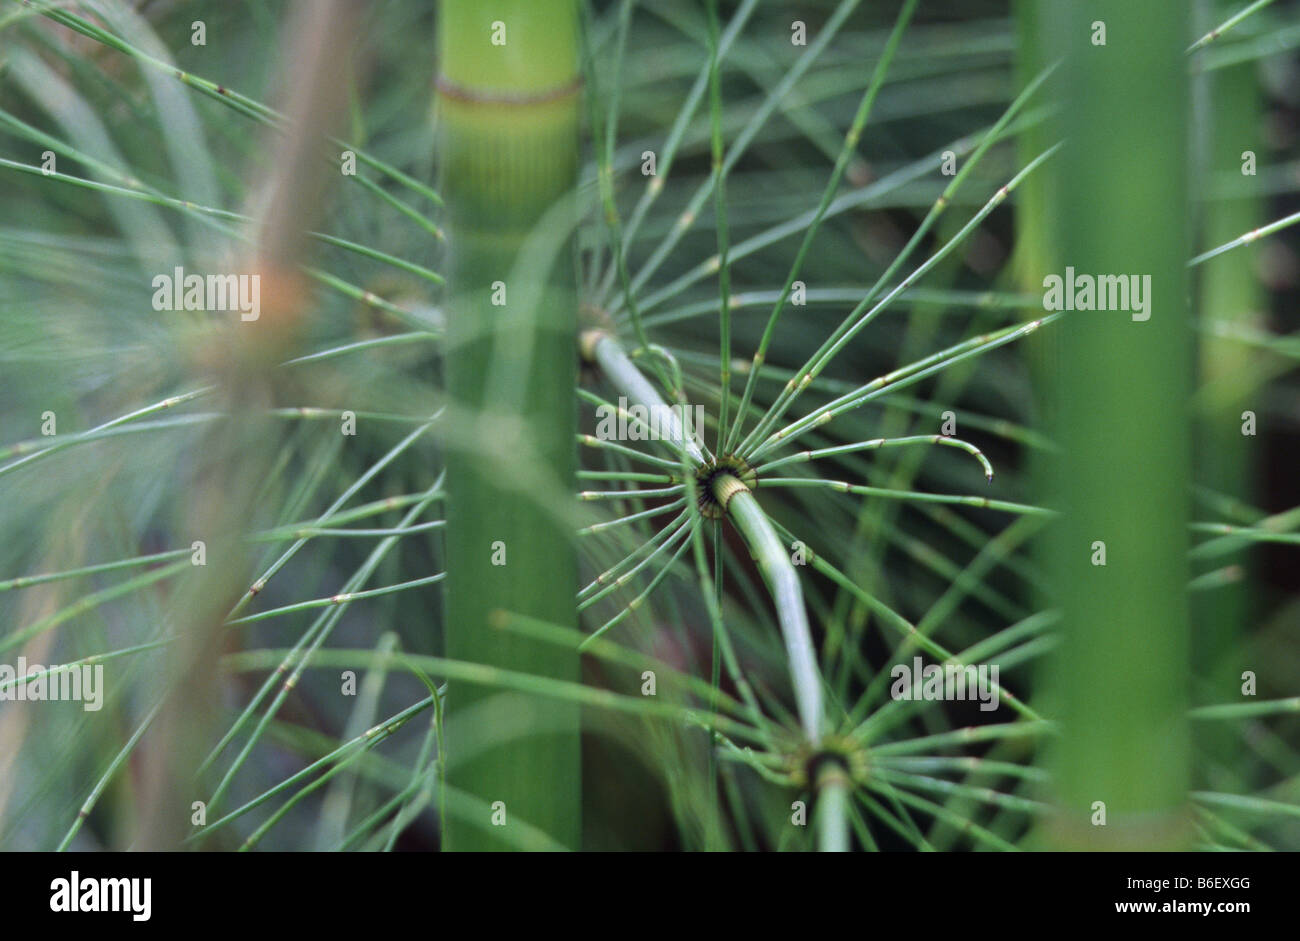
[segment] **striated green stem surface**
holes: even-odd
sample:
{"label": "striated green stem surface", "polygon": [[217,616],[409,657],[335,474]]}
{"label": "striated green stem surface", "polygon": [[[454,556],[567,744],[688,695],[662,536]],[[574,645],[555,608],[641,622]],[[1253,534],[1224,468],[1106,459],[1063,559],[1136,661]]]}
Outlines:
{"label": "striated green stem surface", "polygon": [[[577,170],[577,6],[572,0],[505,0],[489,5],[470,0],[444,0],[440,9],[438,103],[441,186],[449,217],[446,384],[454,414],[447,440],[446,645],[448,657],[570,681],[579,679],[578,653],[492,627],[496,610],[519,612],[548,622],[576,627],[577,564],[561,491],[571,495],[575,464],[576,303],[571,260],[563,250],[549,261],[526,249],[545,219],[542,239],[568,243],[572,230],[567,203]],[[571,849],[581,847],[579,715],[577,705],[452,682],[448,695],[448,784],[481,800],[483,812],[449,819],[443,847],[454,850],[506,849],[511,825],[530,824]]]}
{"label": "striated green stem surface", "polygon": [[1062,262],[1078,275],[1150,278],[1144,313],[1135,309],[1073,309],[1064,314],[1056,370],[1056,436],[1062,449],[1053,479],[1056,506],[1063,512],[1053,534],[1051,577],[1064,619],[1055,681],[1062,727],[1055,764],[1059,812],[1049,833],[1056,848],[1158,850],[1186,846],[1191,834],[1187,813],[1190,753],[1186,714],[1189,679],[1187,580],[1192,346],[1186,275],[1188,240],[1186,15],[1180,4],[1098,0],[1063,3],[1055,33],[1066,61],[1061,133],[1066,142],[1057,170],[1054,214]]}

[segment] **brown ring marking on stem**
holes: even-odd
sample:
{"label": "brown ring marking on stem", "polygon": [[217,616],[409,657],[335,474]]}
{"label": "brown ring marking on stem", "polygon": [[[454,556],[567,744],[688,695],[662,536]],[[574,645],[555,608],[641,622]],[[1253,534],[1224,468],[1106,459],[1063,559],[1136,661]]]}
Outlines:
{"label": "brown ring marking on stem", "polygon": [[435,88],[439,94],[448,98],[469,103],[506,106],[525,106],[554,102],[577,94],[583,87],[583,80],[581,76],[577,76],[571,81],[563,85],[535,92],[496,91],[471,88],[460,84],[440,74],[435,80]]}

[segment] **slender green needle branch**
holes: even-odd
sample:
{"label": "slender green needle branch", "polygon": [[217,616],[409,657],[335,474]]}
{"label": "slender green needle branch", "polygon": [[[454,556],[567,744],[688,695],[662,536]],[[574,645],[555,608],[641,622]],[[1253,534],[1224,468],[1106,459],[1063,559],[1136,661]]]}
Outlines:
{"label": "slender green needle branch", "polygon": [[[871,291],[847,317],[844,322],[805,366],[798,381],[790,381],[765,419],[754,428],[740,446],[742,452],[773,428],[800,393],[816,378],[849,341],[905,291],[955,249],[1014,191],[1021,181],[1055,153],[1061,145],[1056,144],[1031,161],[1005,185],[999,189],[973,217],[944,245],[866,312],[862,313],[873,298]],[[893,266],[880,277],[879,284],[884,284],[894,273]]]}
{"label": "slender green needle branch", "polygon": [[715,210],[719,287],[720,382],[721,390],[718,423],[717,452],[725,453],[729,437],[728,432],[731,378],[731,274],[729,254],[730,235],[728,222],[726,189],[727,169],[723,163],[722,99],[720,87],[717,0],[710,0],[707,4],[709,27],[710,65],[710,113],[712,170],[715,195]]}
{"label": "slender green needle branch", "polygon": [[754,468],[756,473],[761,474],[782,466],[862,451],[927,443],[952,447],[965,451],[973,456],[979,461],[987,479],[991,481],[994,475],[992,466],[984,455],[977,447],[961,439],[940,435],[920,435],[889,439],[876,439],[845,445],[805,451],[769,462]]}
{"label": "slender green needle branch", "polygon": [[[660,150],[655,174],[651,176],[629,219],[623,238],[624,244],[629,244],[636,234],[648,211],[663,191],[678,149],[708,86],[711,62],[706,62],[701,69]],[[757,6],[758,0],[743,0],[720,39],[717,58],[723,58]],[[597,296],[603,307],[606,302],[618,272],[612,266],[607,272]],[[636,285],[630,285],[625,292],[630,297],[635,291]]]}
{"label": "slender green needle branch", "polygon": [[[915,10],[917,0],[908,0],[900,11],[896,23],[860,103],[852,124],[845,136],[844,145],[837,159],[815,215],[805,234],[785,283],[771,312],[757,351],[753,356],[738,415],[743,416],[750,401],[780,314],[802,269],[803,263],[851,159],[855,156],[858,141],[868,119],[904,31]],[[734,450],[736,433],[740,426],[740,420],[727,439],[723,451]],[[730,358],[729,349],[722,360],[725,370]]]}
{"label": "slender green needle branch", "polygon": [[860,406],[890,391],[911,385],[956,363],[1025,337],[1063,315],[1058,312],[1021,325],[1010,327],[973,338],[881,377],[816,409],[773,434],[752,450],[741,453],[748,460],[753,460],[792,438],[829,421],[837,414]]}
{"label": "slender green needle branch", "polygon": [[1271,4],[1274,0],[1257,0],[1240,11],[1207,33],[1185,50],[1189,53],[1194,52],[1216,40],[1250,16]]}
{"label": "slender green needle branch", "polygon": [[[747,123],[730,147],[722,164],[724,174],[732,168],[745,152],[766,120],[789,91],[811,66],[859,4],[861,0],[843,0],[818,31],[817,38],[810,43],[781,80],[766,97],[762,105]],[[713,189],[714,177],[710,176],[700,185],[667,237],[658,246],[633,279],[632,285],[633,291],[639,291],[696,222],[699,213]]]}
{"label": "slender green needle branch", "polygon": [[762,487],[803,487],[824,488],[852,494],[928,503],[945,503],[990,509],[1030,516],[1053,516],[1053,511],[1042,507],[969,495],[932,494],[908,490],[895,490],[850,484],[846,482],[819,478],[769,478],[762,479]]}
{"label": "slender green needle branch", "polygon": [[1248,245],[1263,237],[1273,234],[1300,222],[1300,211],[1250,231],[1237,238],[1195,257],[1188,262],[1189,267],[1197,266],[1230,250]]}

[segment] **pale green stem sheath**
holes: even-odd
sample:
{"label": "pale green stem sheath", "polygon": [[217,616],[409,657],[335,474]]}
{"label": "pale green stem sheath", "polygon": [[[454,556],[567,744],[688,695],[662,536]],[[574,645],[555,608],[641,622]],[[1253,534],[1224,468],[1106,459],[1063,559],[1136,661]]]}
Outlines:
{"label": "pale green stem sheath", "polygon": [[846,852],[850,849],[847,817],[851,791],[850,781],[841,769],[834,768],[824,775],[819,783],[818,820],[818,830],[819,848],[825,852]]}
{"label": "pale green stem sheath", "polygon": [[648,408],[661,407],[665,420],[660,422],[659,432],[668,446],[677,451],[684,446],[691,459],[700,464],[706,463],[706,459],[698,444],[684,430],[679,415],[667,407],[663,399],[614,339],[604,334],[590,337],[587,344],[589,357],[601,368],[603,372],[627,397],[629,402],[644,405]]}
{"label": "pale green stem sheath", "polygon": [[723,474],[714,478],[713,495],[748,543],[776,605],[786,649],[801,724],[810,741],[816,742],[822,736],[824,711],[821,681],[800,583],[787,551],[753,494],[739,479],[731,475]]}

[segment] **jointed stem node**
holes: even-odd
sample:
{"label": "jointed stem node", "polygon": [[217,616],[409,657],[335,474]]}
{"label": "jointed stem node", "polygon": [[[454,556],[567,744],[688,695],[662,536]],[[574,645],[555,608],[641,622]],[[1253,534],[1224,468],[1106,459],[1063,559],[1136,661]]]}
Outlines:
{"label": "jointed stem node", "polygon": [[732,496],[740,490],[754,490],[758,483],[757,474],[747,462],[735,455],[726,454],[700,466],[696,474],[697,482],[698,504],[701,514],[710,519],[720,519],[725,515],[727,506]]}

